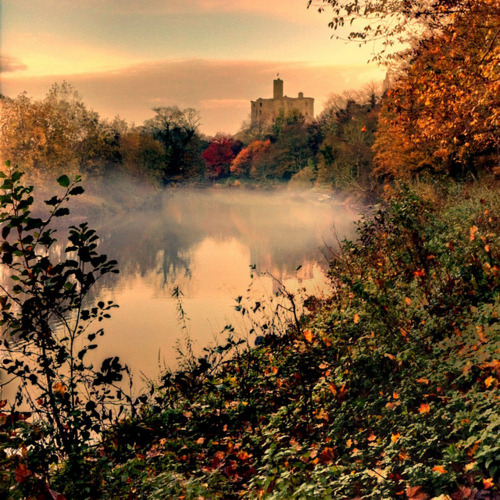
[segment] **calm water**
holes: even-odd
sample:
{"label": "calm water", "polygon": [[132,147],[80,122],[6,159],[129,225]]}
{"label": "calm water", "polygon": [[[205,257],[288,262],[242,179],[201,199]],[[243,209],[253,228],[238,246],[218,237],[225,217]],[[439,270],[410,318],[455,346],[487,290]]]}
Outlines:
{"label": "calm water", "polygon": [[155,203],[155,208],[105,217],[95,215],[90,217],[91,224],[101,237],[100,251],[117,260],[120,274],[107,277],[94,289],[94,299],[115,301],[120,307],[112,311],[112,317],[102,324],[106,332],[100,343],[99,356],[117,355],[131,367],[137,380],[143,374],[152,378],[158,374],[159,365],[173,367],[177,364],[175,344],[184,334],[178,319],[177,302],[172,296],[173,287],[178,286],[182,293],[182,305],[187,318],[187,329],[197,353],[205,346],[217,339],[225,325],[232,324],[240,335],[246,336],[250,327],[234,309],[236,297],[243,296],[243,300],[267,302],[277,290],[276,278],[292,291],[306,287],[308,293],[318,295],[325,291],[328,248],[335,247],[337,240],[353,236],[357,211],[335,203],[333,198],[315,193],[295,194],[287,191],[266,193],[225,190],[179,190],[166,191],[163,198]]}

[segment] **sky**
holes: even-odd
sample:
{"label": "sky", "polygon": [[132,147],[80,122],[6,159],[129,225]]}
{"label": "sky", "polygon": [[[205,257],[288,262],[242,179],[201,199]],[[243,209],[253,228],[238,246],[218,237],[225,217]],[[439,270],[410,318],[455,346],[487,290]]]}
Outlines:
{"label": "sky", "polygon": [[367,63],[376,48],[368,44],[362,47],[332,36],[328,7],[321,15],[315,7],[307,8],[307,0],[0,0],[0,92],[12,98],[25,91],[34,98],[43,98],[53,83],[68,81],[78,90],[86,104],[105,118],[121,117],[138,125],[155,114],[151,108],[165,106],[193,107],[201,111],[201,132],[211,136],[219,132],[235,134],[249,117],[251,100],[272,97],[272,81],[278,74],[284,80],[284,94],[295,98],[299,92],[315,99],[315,114],[319,113],[329,94],[359,89],[371,83],[383,80],[385,72],[374,63]]}

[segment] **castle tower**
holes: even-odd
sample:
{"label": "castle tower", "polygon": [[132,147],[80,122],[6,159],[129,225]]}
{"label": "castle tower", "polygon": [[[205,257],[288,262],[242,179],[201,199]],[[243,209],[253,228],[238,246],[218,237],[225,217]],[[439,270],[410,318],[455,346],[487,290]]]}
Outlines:
{"label": "castle tower", "polygon": [[274,99],[278,99],[283,98],[283,82],[284,81],[279,78],[278,78],[273,81],[273,97]]}

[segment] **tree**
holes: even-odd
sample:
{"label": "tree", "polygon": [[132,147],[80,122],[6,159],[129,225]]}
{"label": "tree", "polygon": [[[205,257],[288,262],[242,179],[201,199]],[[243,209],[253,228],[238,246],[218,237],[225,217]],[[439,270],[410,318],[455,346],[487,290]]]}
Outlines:
{"label": "tree", "polygon": [[60,84],[54,83],[43,100],[33,100],[24,92],[14,99],[2,98],[2,113],[0,117],[0,152],[4,159],[15,157],[27,171],[36,175],[65,171],[95,171],[104,164],[116,161],[117,142],[113,129],[101,119],[98,114],[85,106],[77,90],[67,82]]}
{"label": "tree", "polygon": [[[308,7],[314,6],[322,13],[325,9],[325,5],[329,6],[334,14],[328,25],[334,30],[340,30],[347,26],[352,27],[347,37],[350,40],[361,42],[374,41],[382,41],[383,47],[377,57],[378,59],[397,43],[405,42],[439,30],[448,25],[455,15],[466,13],[475,7],[476,0],[308,0]],[[493,2],[486,0],[486,4]]]}
{"label": "tree", "polygon": [[192,108],[180,109],[176,106],[154,108],[155,117],[145,122],[143,128],[143,132],[149,134],[156,140],[163,144],[164,150],[164,157],[162,177],[164,183],[166,183],[186,177],[192,172],[193,161],[202,146],[202,142],[196,133],[200,122],[199,112]]}
{"label": "tree", "polygon": [[235,146],[234,142],[230,137],[224,136],[220,136],[214,138],[210,143],[207,149],[203,152],[202,157],[206,166],[206,173],[207,177],[213,180],[229,175],[231,162],[235,157]]}
{"label": "tree", "polygon": [[258,140],[253,141],[245,148],[243,148],[233,160],[230,166],[230,172],[235,175],[242,177],[249,177],[254,162],[258,161],[261,155],[267,151],[271,145],[271,141],[268,139],[264,141]]}
{"label": "tree", "polygon": [[457,14],[452,22],[439,32],[423,40],[415,47],[408,65],[395,81],[385,100],[375,147],[376,152],[377,172],[397,177],[405,177],[420,171],[443,172],[453,175],[469,172],[475,173],[478,168],[493,169],[498,168],[498,153],[500,145],[500,2],[496,0],[479,0],[465,12]]}
{"label": "tree", "polygon": [[[318,123],[322,133],[322,140],[318,156],[317,177],[317,183],[329,185],[337,189],[354,188],[363,190],[369,188],[371,183],[370,176],[372,170],[373,156],[372,148],[380,106],[376,93],[372,88],[369,92],[357,93],[348,93],[340,96],[332,95],[329,100],[329,104],[318,118]],[[359,100],[355,102],[354,95]]]}

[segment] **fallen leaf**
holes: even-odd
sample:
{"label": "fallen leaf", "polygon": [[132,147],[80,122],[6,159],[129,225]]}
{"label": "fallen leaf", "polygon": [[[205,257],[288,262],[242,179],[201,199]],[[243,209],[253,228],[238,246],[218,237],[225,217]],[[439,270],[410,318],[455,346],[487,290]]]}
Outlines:
{"label": "fallen leaf", "polygon": [[353,320],[355,324],[359,323],[360,319],[359,314],[355,313],[353,319]]}
{"label": "fallen leaf", "polygon": [[398,433],[394,434],[392,434],[391,437],[391,441],[395,443],[396,442],[399,440],[400,436],[400,434]]}

